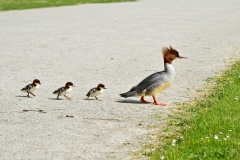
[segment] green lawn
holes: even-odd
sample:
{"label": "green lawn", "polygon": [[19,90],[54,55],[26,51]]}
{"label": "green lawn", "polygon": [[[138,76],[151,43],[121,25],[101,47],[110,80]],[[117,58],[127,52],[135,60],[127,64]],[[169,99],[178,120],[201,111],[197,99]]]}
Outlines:
{"label": "green lawn", "polygon": [[35,8],[52,7],[61,6],[74,5],[88,3],[103,3],[120,2],[127,2],[136,1],[134,0],[0,0],[0,11],[13,10],[26,9]]}
{"label": "green lawn", "polygon": [[172,136],[168,137],[167,143],[154,151],[148,154],[152,159],[157,160],[165,159],[168,160],[220,160],[218,159],[227,160],[240,160],[240,62],[237,62],[228,70],[223,73],[222,76],[210,80],[210,84],[216,84],[215,87],[208,90],[207,96],[203,96],[201,100],[198,100],[192,104],[181,108],[178,113],[175,113],[174,118],[175,123],[171,123],[170,129],[174,128],[178,131]]}

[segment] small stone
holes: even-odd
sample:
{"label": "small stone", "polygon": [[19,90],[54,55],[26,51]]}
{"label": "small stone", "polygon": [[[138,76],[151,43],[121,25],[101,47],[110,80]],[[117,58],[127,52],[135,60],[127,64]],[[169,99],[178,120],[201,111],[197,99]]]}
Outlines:
{"label": "small stone", "polygon": [[74,116],[72,115],[66,115],[66,117],[70,118],[74,118]]}

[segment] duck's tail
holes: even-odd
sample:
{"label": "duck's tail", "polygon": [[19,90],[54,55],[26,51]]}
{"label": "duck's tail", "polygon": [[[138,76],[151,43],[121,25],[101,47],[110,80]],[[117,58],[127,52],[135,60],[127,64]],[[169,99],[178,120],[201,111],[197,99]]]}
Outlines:
{"label": "duck's tail", "polygon": [[125,98],[130,97],[136,96],[137,94],[137,92],[135,91],[128,91],[128,92],[120,94],[120,96]]}

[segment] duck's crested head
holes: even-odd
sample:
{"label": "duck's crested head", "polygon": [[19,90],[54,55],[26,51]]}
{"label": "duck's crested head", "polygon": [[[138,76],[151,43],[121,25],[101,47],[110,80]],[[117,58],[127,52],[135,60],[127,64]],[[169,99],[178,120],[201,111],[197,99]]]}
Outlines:
{"label": "duck's crested head", "polygon": [[32,84],[41,84],[40,81],[41,80],[35,79],[34,79]]}
{"label": "duck's crested head", "polygon": [[180,56],[177,50],[173,48],[171,47],[173,46],[169,46],[169,48],[167,47],[163,47],[162,51],[164,59],[164,62],[167,63],[172,64],[172,61],[177,58],[187,58],[185,57]]}
{"label": "duck's crested head", "polygon": [[98,84],[97,88],[101,88],[106,89],[105,86],[105,84],[104,86],[101,82],[100,84]]}
{"label": "duck's crested head", "polygon": [[72,82],[67,82],[65,85],[65,87],[69,88],[70,87],[75,87]]}

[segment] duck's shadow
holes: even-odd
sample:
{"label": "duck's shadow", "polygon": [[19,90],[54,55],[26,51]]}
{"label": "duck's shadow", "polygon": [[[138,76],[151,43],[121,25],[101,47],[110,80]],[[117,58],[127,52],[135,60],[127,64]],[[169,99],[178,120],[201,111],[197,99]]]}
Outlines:
{"label": "duck's shadow", "polygon": [[138,100],[132,100],[129,99],[125,100],[118,100],[114,102],[122,103],[126,103],[139,104],[143,104]]}

